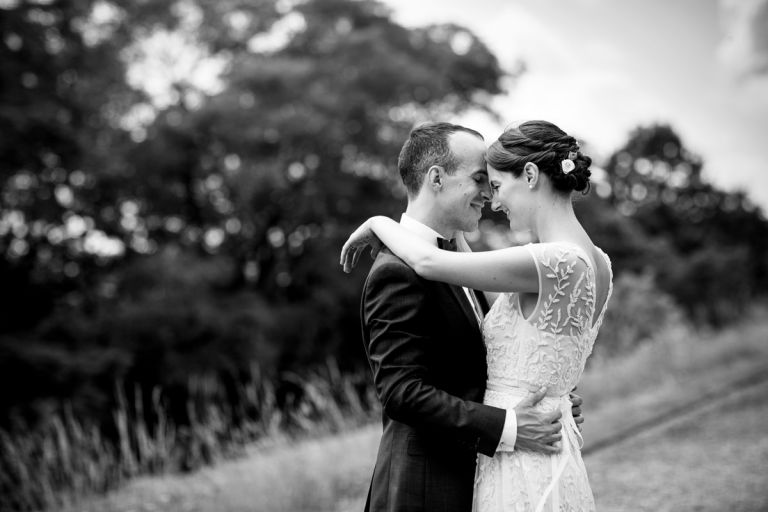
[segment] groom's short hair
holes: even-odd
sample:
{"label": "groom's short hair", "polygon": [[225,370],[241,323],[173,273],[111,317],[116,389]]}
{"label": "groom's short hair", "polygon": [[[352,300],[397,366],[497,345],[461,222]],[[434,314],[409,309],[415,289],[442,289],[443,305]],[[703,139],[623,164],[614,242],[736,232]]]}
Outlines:
{"label": "groom's short hair", "polygon": [[422,185],[424,177],[431,166],[436,165],[442,166],[449,175],[456,171],[457,164],[455,156],[451,150],[448,139],[451,134],[461,131],[471,134],[483,139],[480,133],[472,129],[459,125],[443,122],[428,122],[415,127],[410,133],[400,152],[398,160],[398,169],[409,196],[417,195]]}

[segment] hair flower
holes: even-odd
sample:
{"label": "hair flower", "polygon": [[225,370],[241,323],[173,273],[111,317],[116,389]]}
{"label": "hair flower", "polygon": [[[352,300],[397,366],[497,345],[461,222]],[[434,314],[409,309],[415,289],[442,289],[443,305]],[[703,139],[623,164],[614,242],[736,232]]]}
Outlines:
{"label": "hair flower", "polygon": [[575,169],[575,163],[570,159],[565,159],[561,161],[561,167],[563,174],[567,174],[571,172]]}

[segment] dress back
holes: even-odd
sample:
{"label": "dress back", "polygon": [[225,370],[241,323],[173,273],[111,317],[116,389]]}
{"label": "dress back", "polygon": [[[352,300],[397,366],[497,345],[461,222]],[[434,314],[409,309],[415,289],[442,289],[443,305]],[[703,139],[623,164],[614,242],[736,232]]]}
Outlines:
{"label": "dress back", "polygon": [[[612,289],[611,284],[603,304],[597,304],[596,279],[592,262],[581,247],[570,243],[527,244],[535,261],[539,276],[540,291],[536,306],[527,318],[523,315],[518,293],[504,293],[499,296],[484,320],[483,331],[487,351],[488,381],[483,403],[506,409],[512,408],[529,394],[543,386],[548,388],[547,395],[535,407],[541,411],[561,410],[562,435],[559,453],[550,455],[530,451],[501,449],[492,457],[479,456],[473,505],[473,512],[594,512],[595,505],[580,451],[582,439],[572,415],[569,393],[578,383],[600,327]],[[600,250],[609,268],[611,260]]]}
{"label": "dress back", "polygon": [[[600,311],[596,311],[596,280],[593,265],[582,248],[574,244],[559,242],[526,245],[534,258],[539,275],[540,291],[537,304],[527,319],[523,314],[518,293],[504,293],[500,295],[484,320],[483,331],[487,353],[489,388],[516,388],[535,390],[545,385],[548,389],[547,396],[562,396],[571,391],[578,383],[602,322],[608,298],[602,303]],[[602,255],[610,266],[610,261],[601,250]]]}

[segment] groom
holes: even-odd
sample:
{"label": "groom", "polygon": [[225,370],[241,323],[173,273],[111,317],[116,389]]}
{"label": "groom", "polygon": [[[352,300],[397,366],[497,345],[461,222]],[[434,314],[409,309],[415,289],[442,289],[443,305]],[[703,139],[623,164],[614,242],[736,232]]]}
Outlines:
{"label": "groom", "polygon": [[[383,432],[365,509],[370,512],[439,511],[471,511],[477,452],[491,457],[499,448],[536,450],[547,454],[558,450],[552,445],[560,438],[559,412],[539,413],[533,409],[546,391],[534,392],[511,411],[482,404],[487,377],[486,354],[479,323],[489,308],[481,292],[422,278],[385,248],[379,253],[371,269],[364,288],[361,309],[364,342],[376,389],[383,408]],[[491,199],[485,160],[485,144],[481,135],[472,129],[446,123],[430,123],[414,128],[402,149],[397,164],[408,194],[408,204],[400,225],[446,250],[456,250],[453,239],[459,231],[476,231],[483,204]]]}

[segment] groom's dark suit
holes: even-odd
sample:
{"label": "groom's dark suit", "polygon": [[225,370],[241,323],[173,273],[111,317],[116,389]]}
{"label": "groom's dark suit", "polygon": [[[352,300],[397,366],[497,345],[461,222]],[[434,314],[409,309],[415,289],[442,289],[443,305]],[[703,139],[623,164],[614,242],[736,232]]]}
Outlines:
{"label": "groom's dark suit", "polygon": [[[465,512],[471,510],[477,451],[492,457],[500,440],[505,420],[505,410],[482,405],[487,376],[484,344],[474,313],[461,287],[423,279],[385,248],[381,251],[373,265],[364,288],[361,309],[365,347],[379,398],[383,406],[383,433],[365,510],[370,512],[443,511]],[[488,305],[480,298],[485,310]]]}

